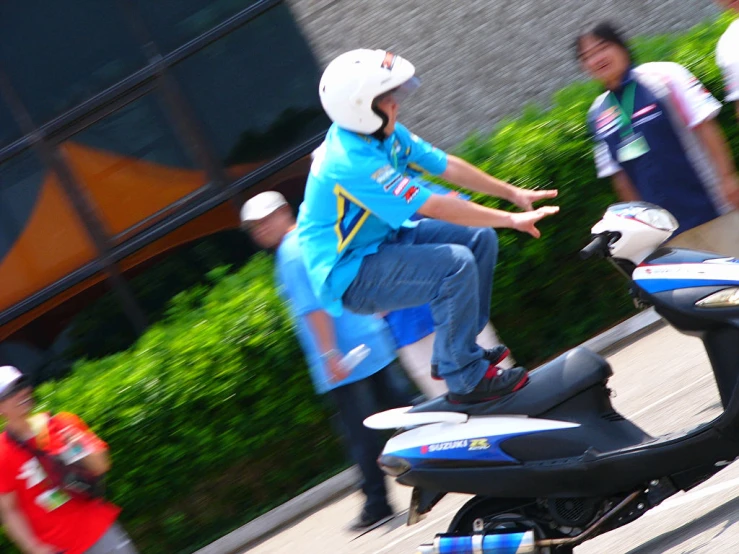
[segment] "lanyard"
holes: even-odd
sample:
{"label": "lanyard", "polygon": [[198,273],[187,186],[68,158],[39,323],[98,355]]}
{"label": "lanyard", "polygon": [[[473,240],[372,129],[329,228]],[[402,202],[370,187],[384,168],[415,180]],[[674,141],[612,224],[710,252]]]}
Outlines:
{"label": "lanyard", "polygon": [[610,93],[610,97],[613,104],[619,108],[619,114],[622,122],[621,133],[622,137],[634,134],[632,123],[632,119],[634,110],[634,105],[636,84],[633,80],[625,87],[621,102],[619,102],[616,96],[613,92]]}
{"label": "lanyard", "polygon": [[396,140],[393,134],[393,139],[390,151],[391,161],[392,164],[395,169],[398,170],[398,159],[396,149],[396,145],[398,145],[397,138]]}

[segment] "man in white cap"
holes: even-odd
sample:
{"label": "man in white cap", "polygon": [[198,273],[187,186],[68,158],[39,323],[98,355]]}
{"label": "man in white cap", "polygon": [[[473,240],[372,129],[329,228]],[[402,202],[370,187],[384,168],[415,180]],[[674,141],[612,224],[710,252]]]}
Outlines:
{"label": "man in white cap", "polygon": [[97,497],[79,495],[64,486],[61,465],[78,462],[90,476],[100,477],[111,468],[107,445],[101,440],[75,415],[68,413],[30,415],[33,403],[31,386],[22,373],[12,366],[0,366],[0,415],[6,419],[6,428],[0,436],[0,515],[6,533],[24,554],[136,554],[136,550],[127,534],[116,522],[120,511],[118,507]]}
{"label": "man in white cap", "polygon": [[[290,207],[282,195],[273,190],[256,195],[246,202],[241,211],[242,224],[260,247],[276,250],[276,277],[281,295],[285,298],[296,327],[297,336],[306,357],[314,387],[319,394],[328,394],[337,407],[351,453],[363,476],[362,488],[366,498],[363,510],[350,527],[354,530],[368,529],[387,520],[393,514],[387,499],[384,476],[376,461],[382,450],[382,440],[378,432],[364,427],[364,419],[380,410],[410,405],[411,397],[395,354],[393,342],[385,323],[381,318],[370,315],[358,315],[347,311],[335,318],[324,311],[311,289],[295,231],[295,219]],[[349,372],[342,363],[342,357],[360,345],[365,345],[369,350],[368,356]]]}
{"label": "man in white cap", "polygon": [[[540,237],[536,223],[559,210],[555,207],[531,208],[534,202],[556,196],[556,191],[537,191],[518,188],[490,176],[457,157],[447,155],[408,131],[397,119],[399,104],[419,84],[413,64],[389,51],[358,49],[342,54],[328,65],[318,87],[323,108],[334,123],[314,158],[298,218],[300,244],[314,291],[325,309],[334,316],[342,315],[344,307],[356,313],[381,313],[429,303],[436,329],[433,363],[449,388],[451,402],[466,403],[493,400],[522,388],[528,380],[524,368],[499,368],[499,351],[485,351],[475,340],[488,322],[494,269],[499,245],[493,227],[508,227]],[[456,197],[432,193],[419,178],[422,172],[438,175],[451,183],[508,200],[525,211],[518,214],[488,208]],[[407,221],[416,212],[425,219],[412,224]]]}

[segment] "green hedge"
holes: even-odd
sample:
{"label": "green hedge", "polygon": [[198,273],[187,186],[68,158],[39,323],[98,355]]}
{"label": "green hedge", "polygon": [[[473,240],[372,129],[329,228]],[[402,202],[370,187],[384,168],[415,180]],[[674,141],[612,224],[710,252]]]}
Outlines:
{"label": "green hedge", "polygon": [[260,254],[238,272],[227,276],[222,269],[211,274],[214,286],[198,286],[174,298],[164,319],[150,327],[132,349],[99,360],[79,362],[71,375],[60,382],[45,384],[36,391],[41,407],[78,413],[109,443],[115,466],[110,477],[112,499],[124,508],[124,523],[144,552],[167,554],[189,550],[226,532],[301,491],[307,485],[345,466],[342,448],[327,424],[328,414],[316,400],[298,344],[282,304],[273,287],[271,262]]}
{"label": "green hedge", "polygon": [[[78,362],[69,378],[42,386],[37,393],[43,408],[76,412],[109,442],[115,459],[110,481],[112,499],[124,508],[123,521],[145,553],[188,552],[293,495],[344,464],[345,456],[327,421],[327,413],[312,392],[304,361],[283,308],[273,288],[271,263],[260,255],[236,272],[214,271],[209,284],[196,286],[174,298],[163,319],[149,329],[131,349],[98,360]],[[623,281],[605,262],[581,262],[576,253],[588,241],[589,229],[615,199],[608,182],[596,180],[585,124],[586,111],[598,89],[593,85],[575,84],[557,94],[549,111],[528,106],[519,117],[502,122],[489,136],[472,136],[457,149],[461,155],[499,177],[521,185],[559,188],[561,213],[541,224],[545,236],[539,242],[512,232],[501,232],[501,253],[493,304],[493,320],[519,360],[531,365],[587,338],[633,312]],[[700,25],[684,35],[636,40],[638,59],[676,60],[688,66],[720,98],[721,80],[713,61],[713,47],[730,20],[722,18],[719,24]],[[739,151],[739,129],[727,108],[721,117],[735,152]],[[2,552],[12,549],[0,538]]]}

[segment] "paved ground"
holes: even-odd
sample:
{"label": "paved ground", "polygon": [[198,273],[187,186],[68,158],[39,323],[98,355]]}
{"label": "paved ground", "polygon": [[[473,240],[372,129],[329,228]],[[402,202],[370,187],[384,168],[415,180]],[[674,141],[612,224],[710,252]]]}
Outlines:
{"label": "paved ground", "polygon": [[[720,412],[718,397],[704,350],[699,340],[681,335],[665,327],[608,356],[615,372],[611,384],[617,393],[614,403],[617,409],[654,435],[686,428],[711,419]],[[739,464],[735,464],[690,493],[677,495],[632,524],[576,548],[576,554],[694,554],[739,552],[739,478]],[[460,495],[447,496],[420,525],[405,527],[405,509],[408,505],[410,489],[393,485],[392,493],[395,507],[402,513],[385,526],[359,537],[345,530],[346,523],[358,513],[361,507],[361,496],[357,493],[336,502],[249,551],[254,554],[308,554],[341,553],[366,554],[413,554],[418,545],[432,539],[436,533],[443,532],[455,512],[469,497]]]}

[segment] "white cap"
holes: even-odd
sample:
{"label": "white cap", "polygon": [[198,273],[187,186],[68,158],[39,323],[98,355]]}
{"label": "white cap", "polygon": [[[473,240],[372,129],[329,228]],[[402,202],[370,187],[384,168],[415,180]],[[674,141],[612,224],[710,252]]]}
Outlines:
{"label": "white cap", "polygon": [[267,191],[257,195],[245,202],[241,210],[241,221],[257,221],[266,217],[282,207],[288,205],[287,201],[283,195],[276,191]]}
{"label": "white cap", "polygon": [[24,377],[22,373],[17,368],[7,365],[9,366],[0,366],[0,396],[1,398],[13,384]]}

